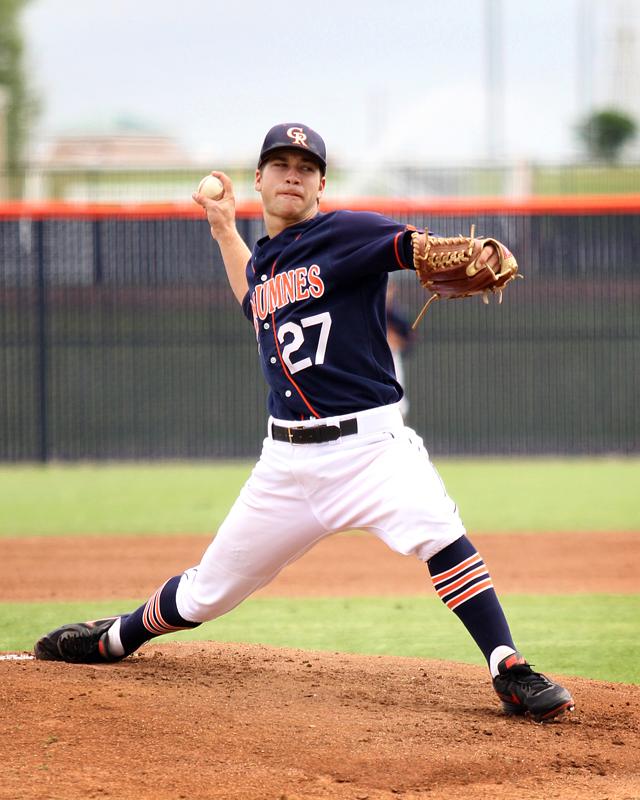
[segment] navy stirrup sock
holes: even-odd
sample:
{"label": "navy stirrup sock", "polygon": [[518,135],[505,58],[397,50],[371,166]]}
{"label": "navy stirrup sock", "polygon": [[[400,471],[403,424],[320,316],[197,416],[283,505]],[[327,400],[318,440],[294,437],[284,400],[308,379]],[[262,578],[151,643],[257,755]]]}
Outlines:
{"label": "navy stirrup sock", "polygon": [[120,627],[120,639],[126,655],[132,653],[136,650],[145,642],[160,635],[186,629],[194,628],[202,623],[189,621],[182,618],[178,612],[176,602],[176,592],[182,576],[178,575],[170,579],[144,604],[130,614],[121,616]]}
{"label": "navy stirrup sock", "polygon": [[463,536],[429,559],[427,564],[434,587],[442,600],[461,620],[489,663],[493,650],[500,646],[515,648],[508,624],[492,584],[488,570],[479,554],[467,537]]}

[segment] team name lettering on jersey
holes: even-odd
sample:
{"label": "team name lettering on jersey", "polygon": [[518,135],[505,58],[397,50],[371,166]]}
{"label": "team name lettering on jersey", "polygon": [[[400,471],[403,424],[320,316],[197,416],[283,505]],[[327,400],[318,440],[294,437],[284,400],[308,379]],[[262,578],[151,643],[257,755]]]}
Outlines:
{"label": "team name lettering on jersey", "polygon": [[265,320],[267,316],[292,303],[311,298],[319,298],[325,293],[325,286],[320,274],[320,268],[316,263],[308,267],[299,267],[278,274],[263,283],[256,285],[250,300],[254,318]]}

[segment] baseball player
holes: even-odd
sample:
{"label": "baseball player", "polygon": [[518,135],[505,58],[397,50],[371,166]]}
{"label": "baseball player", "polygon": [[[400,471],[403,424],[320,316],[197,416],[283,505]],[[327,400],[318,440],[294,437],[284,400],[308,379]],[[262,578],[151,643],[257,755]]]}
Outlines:
{"label": "baseball player", "polygon": [[396,293],[395,285],[390,281],[388,285],[386,305],[386,317],[387,339],[392,356],[394,371],[396,379],[403,389],[403,396],[399,403],[399,409],[403,417],[406,418],[409,408],[407,396],[404,392],[405,382],[404,357],[410,349],[413,339],[413,333],[410,323],[396,305],[395,297]]}
{"label": "baseball player", "polygon": [[[414,268],[428,248],[427,234],[375,213],[340,211],[324,214],[318,209],[325,188],[326,152],[324,140],[305,124],[289,123],[273,126],[264,139],[255,175],[255,188],[261,197],[266,234],[250,251],[236,230],[233,184],[225,174],[216,172],[224,187],[224,195],[216,201],[196,192],[193,199],[204,209],[213,238],[220,248],[232,292],[254,329],[261,365],[270,388],[268,425],[260,458],[199,564],[168,580],[139,609],[107,619],[64,625],[41,638],[35,645],[36,658],[81,663],[115,662],[129,655],[155,636],[196,626],[227,613],[325,537],[342,530],[363,529],[381,538],[392,550],[424,561],[439,597],[458,616],[486,658],[495,689],[507,713],[527,715],[538,721],[550,719],[575,705],[569,691],[532,669],[516,648],[485,563],[467,535],[456,507],[431,462],[420,436],[404,425],[399,406],[403,392],[395,376],[385,328],[385,298],[389,272]],[[498,242],[483,246],[475,265],[497,268]]]}

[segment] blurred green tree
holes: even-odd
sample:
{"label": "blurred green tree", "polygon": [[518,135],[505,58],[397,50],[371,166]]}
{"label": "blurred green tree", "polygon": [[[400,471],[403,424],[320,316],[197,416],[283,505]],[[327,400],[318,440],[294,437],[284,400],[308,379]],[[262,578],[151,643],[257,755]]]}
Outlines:
{"label": "blurred green tree", "polygon": [[578,126],[578,135],[587,148],[589,155],[593,158],[610,162],[616,161],[619,157],[622,149],[636,134],[637,126],[633,118],[622,111],[611,108],[595,111],[586,117]]}
{"label": "blurred green tree", "polygon": [[[0,147],[6,162],[4,166],[10,178],[9,184],[16,186],[11,176],[17,176],[23,164],[23,159],[30,129],[37,111],[36,99],[30,87],[25,67],[24,50],[24,42],[21,27],[20,14],[30,0],[0,0],[0,88],[4,97],[0,98],[4,107],[0,112],[4,120],[4,140]],[[17,194],[14,188],[11,194]]]}

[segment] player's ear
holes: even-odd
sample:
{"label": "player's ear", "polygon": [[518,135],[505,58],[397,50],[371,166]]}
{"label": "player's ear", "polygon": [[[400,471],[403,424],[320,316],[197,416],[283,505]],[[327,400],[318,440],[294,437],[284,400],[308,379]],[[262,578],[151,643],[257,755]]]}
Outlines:
{"label": "player's ear", "polygon": [[323,174],[323,176],[321,176],[317,198],[318,202],[319,202],[324,192],[325,187],[326,183],[326,178]]}
{"label": "player's ear", "polygon": [[261,190],[261,183],[262,173],[260,169],[256,169],[255,174],[254,189],[258,192],[262,191]]}

